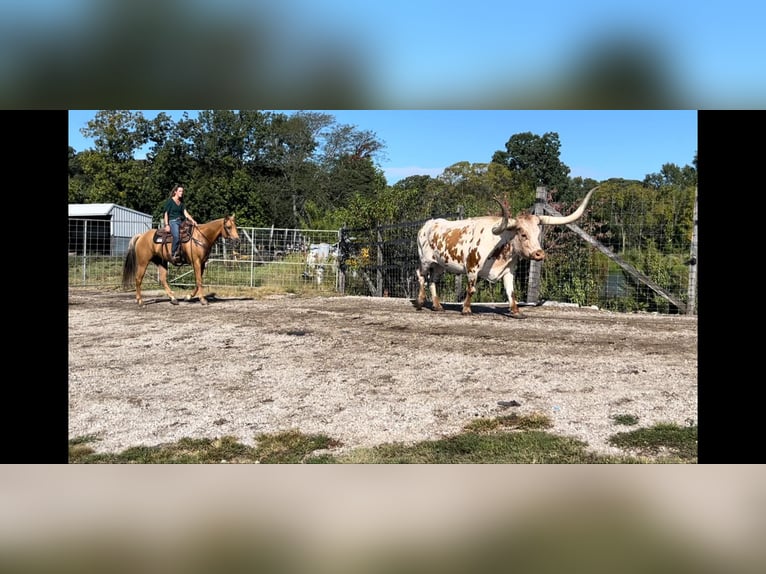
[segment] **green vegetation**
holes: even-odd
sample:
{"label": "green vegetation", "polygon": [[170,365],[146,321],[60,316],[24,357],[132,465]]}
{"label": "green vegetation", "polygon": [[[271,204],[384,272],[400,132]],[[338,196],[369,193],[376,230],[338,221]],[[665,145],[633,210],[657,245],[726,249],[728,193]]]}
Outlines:
{"label": "green vegetation", "polygon": [[[164,113],[149,121],[138,111],[100,109],[84,131],[96,142],[94,149],[79,151],[69,148],[69,203],[115,203],[160,218],[162,206],[173,184],[180,181],[190,190],[186,200],[198,221],[207,221],[234,212],[240,227],[308,229],[354,229],[359,247],[383,248],[382,270],[372,254],[357,291],[368,294],[370,278],[380,273],[392,296],[401,296],[412,276],[413,229],[407,229],[408,236],[385,238],[385,226],[421,221],[434,216],[467,217],[498,213],[495,197],[506,201],[513,215],[533,207],[537,185],[549,189],[549,204],[562,213],[570,213],[588,189],[600,184],[578,226],[681,301],[686,299],[697,173],[696,164],[680,167],[669,162],[640,181],[615,178],[601,182],[569,176],[570,168],[560,161],[561,143],[557,132],[509,134],[509,140],[496,142],[497,151],[483,163],[472,163],[458,159],[438,176],[411,176],[389,186],[377,163],[387,147],[372,131],[337,124],[332,115],[318,112],[279,113],[255,110],[202,110],[197,118],[174,121]],[[648,287],[639,284],[607,258],[565,227],[552,226],[543,239],[547,255],[539,289],[541,298],[618,311],[675,312],[675,307]],[[276,284],[268,270],[242,264],[221,270],[209,265],[207,283],[258,287]],[[70,257],[70,284],[119,285],[119,262],[109,269],[86,269],[80,257]],[[474,302],[505,301],[502,285],[479,281]],[[283,266],[285,290],[299,292],[303,261],[293,269]],[[525,270],[517,272],[517,299],[527,299]],[[442,292],[454,292],[454,277],[444,276]],[[137,150],[147,148],[146,159],[135,159]],[[191,284],[183,275],[176,280],[178,285]]]}
{"label": "green vegetation", "polygon": [[[508,141],[494,144],[498,150],[483,163],[472,164],[459,158],[438,177],[411,176],[389,186],[376,162],[385,154],[386,144],[368,129],[339,125],[331,114],[312,112],[281,113],[255,110],[201,110],[198,117],[174,121],[164,113],[148,121],[140,111],[99,110],[84,130],[95,142],[94,150],[69,150],[68,202],[73,203],[115,203],[153,216],[159,222],[163,203],[174,183],[180,181],[190,190],[187,200],[199,222],[234,213],[240,226],[310,229],[365,228],[417,220],[459,211],[462,218],[498,212],[494,197],[507,201],[512,214],[532,208],[537,185],[549,188],[553,205],[562,213],[578,203],[586,191],[600,182],[569,176],[570,168],[560,161],[561,143],[557,132],[509,134]],[[664,164],[658,173],[647,174],[643,181],[615,179],[603,182],[590,207],[586,230],[618,253],[633,248],[642,249],[647,238],[654,238],[662,253],[689,245],[693,221],[692,214],[697,176],[696,166]],[[145,159],[134,159],[141,148],[148,148]]]}
{"label": "green vegetation", "polygon": [[628,432],[617,433],[609,439],[609,443],[619,448],[629,451],[633,451],[642,456],[656,456],[668,453],[682,460],[696,460],[697,454],[698,428],[695,424],[683,427],[673,424],[658,424],[648,428],[643,428]]}
{"label": "green vegetation", "polygon": [[[295,464],[299,463],[350,464],[576,464],[697,463],[697,426],[682,428],[672,424],[661,424],[611,436],[609,443],[626,451],[624,456],[607,456],[591,453],[584,442],[571,438],[557,436],[545,431],[553,425],[546,415],[534,413],[528,415],[512,415],[472,420],[457,435],[411,444],[391,443],[334,454],[331,449],[344,446],[338,441],[322,434],[307,435],[297,430],[255,435],[255,447],[244,446],[231,437],[212,439],[196,439],[184,438],[175,443],[148,447],[138,446],[113,454],[100,454],[91,446],[99,441],[93,434],[69,440],[69,463],[93,464],[98,463],[142,464],[173,463]],[[616,424],[635,424],[637,419],[629,415],[612,416]]]}
{"label": "green vegetation", "polygon": [[[335,294],[334,274],[328,274],[327,280],[318,286],[312,278],[304,276],[306,265],[305,254],[293,253],[276,262],[259,262],[246,259],[228,260],[210,259],[206,266],[203,281],[206,286],[216,286],[215,290],[220,293],[220,287],[250,289],[250,291],[267,288],[280,293],[300,294],[304,292],[325,295]],[[82,256],[69,256],[69,286],[83,285],[103,289],[112,289],[122,286],[123,257],[100,257],[88,256],[86,266]],[[192,268],[187,265],[179,267],[171,265],[168,268],[168,282],[173,290],[188,288],[193,289],[195,285],[195,278]],[[151,263],[142,284],[142,290],[161,289],[155,265]]]}
{"label": "green vegetation", "polygon": [[635,416],[630,414],[617,414],[610,417],[616,425],[622,425],[629,426],[636,425],[639,419]]}

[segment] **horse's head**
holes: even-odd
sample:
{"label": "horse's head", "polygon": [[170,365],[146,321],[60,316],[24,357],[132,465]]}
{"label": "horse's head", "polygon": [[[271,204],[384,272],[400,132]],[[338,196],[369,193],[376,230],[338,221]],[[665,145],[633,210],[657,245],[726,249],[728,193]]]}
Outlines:
{"label": "horse's head", "polygon": [[229,242],[234,252],[234,258],[238,257],[238,251],[240,244],[240,240],[238,230],[235,221],[234,215],[224,217],[222,234],[223,240]]}

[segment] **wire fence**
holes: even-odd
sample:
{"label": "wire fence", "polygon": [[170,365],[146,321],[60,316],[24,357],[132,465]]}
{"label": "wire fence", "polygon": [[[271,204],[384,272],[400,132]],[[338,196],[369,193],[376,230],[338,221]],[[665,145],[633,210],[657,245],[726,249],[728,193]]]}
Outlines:
{"label": "wire fence", "polygon": [[[280,291],[325,293],[414,299],[417,295],[418,287],[415,271],[419,262],[416,239],[418,230],[424,221],[412,221],[366,229],[312,230],[239,227],[240,247],[237,253],[225,248],[222,239],[214,245],[205,269],[204,282],[207,287],[271,287]],[[626,245],[621,250],[600,242],[600,238],[610,236],[601,231],[614,222],[587,220],[582,226],[545,226],[542,238],[547,257],[540,264],[521,261],[516,271],[515,294],[520,303],[537,304],[547,300],[626,312],[696,313],[696,207],[692,232],[670,241],[650,237],[639,246]],[[122,282],[122,265],[130,238],[114,237],[103,220],[70,218],[69,259],[69,286],[119,288]],[[464,279],[460,276],[445,274],[438,285],[442,302],[458,302],[464,298]],[[507,303],[502,284],[479,280],[472,301],[477,302]],[[171,267],[167,278],[173,286],[194,288],[194,276],[190,266]],[[144,289],[160,288],[158,273],[149,270],[144,280]],[[625,228],[631,225],[642,225],[641,219],[621,218],[622,234],[629,235]],[[459,218],[456,212],[445,217]]]}
{"label": "wire fence", "polygon": [[[338,245],[339,230],[302,230],[296,229],[239,227],[240,245],[236,254],[220,239],[213,245],[205,268],[203,280],[206,286],[251,287],[271,287],[289,292],[310,289],[320,292],[335,292],[337,284],[335,258],[329,258],[325,261],[310,262],[307,256],[321,246]],[[69,286],[115,288],[122,285],[122,269],[130,238],[116,237],[104,230],[119,227],[100,219],[70,218],[69,257]],[[175,287],[193,288],[195,282],[193,270],[187,265],[178,267],[170,265],[168,269],[168,282]],[[154,265],[149,266],[142,287],[146,289],[160,289],[159,274]]]}

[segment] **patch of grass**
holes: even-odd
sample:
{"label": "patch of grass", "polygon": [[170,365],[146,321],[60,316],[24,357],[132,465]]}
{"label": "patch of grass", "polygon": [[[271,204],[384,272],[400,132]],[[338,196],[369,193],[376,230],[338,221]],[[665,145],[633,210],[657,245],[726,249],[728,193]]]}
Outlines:
{"label": "patch of grass", "polygon": [[230,462],[228,463],[254,462],[253,449],[236,441],[234,437],[226,437],[212,439],[198,439],[184,438],[174,443],[149,447],[141,446],[129,448],[121,453],[96,454],[92,449],[86,451],[79,448],[77,443],[79,439],[69,440],[69,463],[142,464],[163,464],[184,463],[189,464]]}
{"label": "patch of grass", "polygon": [[256,447],[250,447],[237,442],[234,437],[228,436],[213,439],[209,438],[199,439],[183,438],[174,443],[148,447],[144,446],[131,447],[120,453],[96,453],[94,449],[86,445],[97,440],[94,436],[77,437],[69,441],[69,462],[87,464],[91,463],[114,464],[161,464],[282,463],[286,464],[307,462],[316,463],[328,463],[336,461],[325,453],[312,457],[314,451],[339,446],[340,442],[324,435],[307,435],[294,430],[269,435],[263,434],[256,437],[258,442]]}
{"label": "patch of grass", "polygon": [[613,423],[617,425],[632,426],[637,424],[639,420],[637,416],[629,414],[615,414],[610,417],[613,421]]}
{"label": "patch of grass", "polygon": [[[314,451],[338,446],[342,443],[323,434],[317,435],[306,435],[297,430],[291,430],[274,434],[261,434],[256,436],[257,446],[254,450],[255,455],[260,463],[281,463],[292,464],[306,462]],[[317,457],[309,462],[329,462],[324,454],[321,458]]]}
{"label": "patch of grass", "polygon": [[[206,282],[205,287],[206,293],[213,293],[219,298],[249,298],[260,300],[274,296],[289,296],[299,298],[303,298],[316,297],[320,295],[324,297],[341,297],[342,295],[334,291],[321,291],[310,283],[299,287],[292,286],[264,285],[256,287],[228,286],[222,286],[208,287]],[[188,286],[190,290],[192,286]]]}
{"label": "patch of grass", "polygon": [[683,462],[696,462],[698,454],[698,427],[694,425],[683,427],[669,423],[662,423],[646,428],[642,428],[627,432],[618,433],[609,438],[609,443],[621,449],[635,451],[642,455],[655,456],[673,456]]}
{"label": "patch of grass", "polygon": [[[205,275],[205,285],[215,285],[215,290],[219,291],[221,286],[246,286],[252,289],[275,290],[281,293],[323,295],[336,294],[334,272],[327,271],[325,279],[320,286],[316,284],[316,279],[305,277],[306,265],[305,253],[292,253],[277,261],[268,262],[252,261],[246,259],[221,261],[212,259],[206,268]],[[172,268],[174,275],[170,276],[171,283],[193,285],[193,276],[184,273],[185,267]],[[174,281],[178,275],[178,282]]]}
{"label": "patch of grass", "polygon": [[538,430],[552,427],[552,423],[549,417],[541,413],[532,413],[528,415],[520,415],[513,413],[508,415],[503,415],[492,419],[482,418],[477,419],[470,422],[463,427],[463,431],[483,434],[516,429],[521,430]]}
{"label": "patch of grass", "polygon": [[82,459],[94,453],[96,451],[89,444],[98,441],[97,435],[84,435],[86,436],[77,437],[69,441],[69,457],[70,461],[73,459]]}
{"label": "patch of grass", "polygon": [[341,454],[323,452],[342,445],[338,440],[322,434],[310,435],[294,430],[256,436],[256,447],[249,447],[238,442],[232,437],[209,439],[181,439],[175,443],[148,447],[142,446],[129,448],[121,453],[97,454],[91,445],[99,439],[91,435],[73,438],[69,443],[69,463],[132,463],[136,464],[187,463],[338,464],[573,464],[695,463],[697,459],[697,427],[667,424],[616,434],[609,439],[610,444],[626,451],[623,456],[605,456],[588,452],[586,443],[573,438],[554,435],[544,430],[553,425],[545,414],[533,413],[528,415],[511,414],[490,419],[482,418],[471,421],[456,435],[412,444],[388,443],[369,448],[360,448]]}
{"label": "patch of grass", "polygon": [[537,430],[514,433],[485,434],[471,431],[433,441],[425,441],[409,446],[398,443],[382,445],[369,449],[360,450],[347,457],[341,457],[340,461],[353,463],[434,464],[449,464],[466,463],[473,464],[572,463],[599,462],[595,456],[586,453],[586,444],[575,439],[557,436]]}

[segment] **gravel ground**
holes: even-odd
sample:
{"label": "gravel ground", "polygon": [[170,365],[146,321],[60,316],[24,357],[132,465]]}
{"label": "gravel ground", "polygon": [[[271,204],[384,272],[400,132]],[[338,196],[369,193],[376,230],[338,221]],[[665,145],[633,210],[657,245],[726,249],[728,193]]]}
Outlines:
{"label": "gravel ground", "polygon": [[305,433],[322,433],[342,442],[333,452],[392,442],[411,443],[456,434],[472,419],[512,413],[546,413],[554,423],[551,432],[584,440],[595,453],[625,454],[607,443],[608,436],[636,427],[615,426],[612,415],[636,415],[641,427],[663,422],[684,425],[697,422],[697,317],[617,313],[562,305],[524,306],[525,320],[506,317],[507,305],[473,304],[474,315],[462,317],[459,304],[445,304],[446,312],[416,311],[410,300],[360,297],[305,298],[287,295],[257,298],[213,296],[206,307],[193,300],[174,307],[160,290],[145,292],[146,305],[139,309],[132,292],[103,292],[69,289],[69,437],[93,435],[101,439],[91,445],[99,452],[119,452],[129,447],[173,442],[183,438],[232,436],[251,446],[257,434],[297,429]]}

